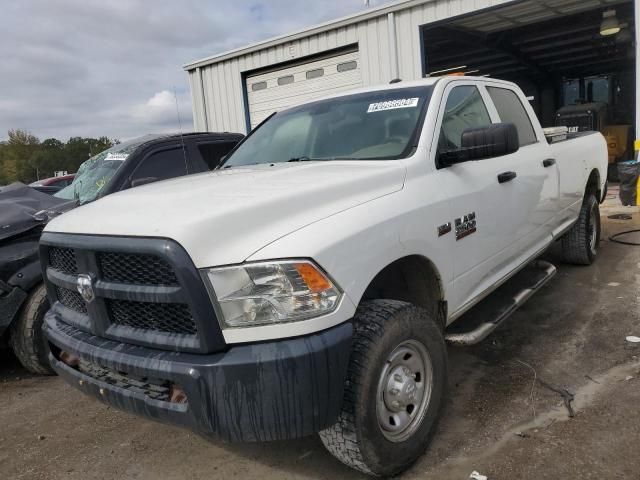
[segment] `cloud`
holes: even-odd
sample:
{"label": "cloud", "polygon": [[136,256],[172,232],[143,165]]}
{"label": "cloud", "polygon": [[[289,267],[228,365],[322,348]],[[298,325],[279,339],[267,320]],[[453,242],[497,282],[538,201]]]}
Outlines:
{"label": "cloud", "polygon": [[[192,131],[191,112],[191,98],[187,93],[175,94],[167,89],[156,93],[152,96],[144,103],[135,105],[131,108],[130,117],[138,121],[138,123],[152,125],[155,127],[155,132],[163,133],[171,131],[178,131],[181,127],[183,131]],[[178,104],[176,109],[176,99]],[[180,118],[177,117],[179,112]]]}
{"label": "cloud", "polygon": [[174,97],[169,91],[164,90],[155,94],[147,101],[146,106],[153,108],[165,109],[171,106],[172,102],[173,104]]}
{"label": "cloud", "polygon": [[362,0],[282,0],[258,1],[254,0],[214,1],[195,0],[175,1],[112,0],[105,2],[74,0],[22,0],[3,4],[0,25],[3,37],[0,47],[0,56],[3,60],[0,81],[0,139],[5,138],[8,128],[24,128],[41,138],[54,137],[64,140],[71,136],[108,136],[114,138],[128,138],[151,132],[177,130],[179,125],[173,92],[175,86],[184,131],[192,128],[192,109],[187,77],[181,66],[190,61],[345,15],[363,8]]}

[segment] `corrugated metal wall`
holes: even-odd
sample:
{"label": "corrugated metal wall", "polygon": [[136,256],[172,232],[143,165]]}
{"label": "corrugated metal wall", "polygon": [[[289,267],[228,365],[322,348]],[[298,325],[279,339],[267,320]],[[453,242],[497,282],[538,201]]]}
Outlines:
{"label": "corrugated metal wall", "polygon": [[[274,46],[188,71],[192,94],[195,130],[246,132],[246,121],[242,77],[243,73],[354,44],[359,46],[363,85],[367,86],[385,83],[391,80],[390,49],[387,14],[383,12],[381,16]],[[400,79],[408,80],[420,78],[422,73],[420,34],[419,26],[451,17],[507,3],[515,0],[426,0],[421,4],[395,12]]]}

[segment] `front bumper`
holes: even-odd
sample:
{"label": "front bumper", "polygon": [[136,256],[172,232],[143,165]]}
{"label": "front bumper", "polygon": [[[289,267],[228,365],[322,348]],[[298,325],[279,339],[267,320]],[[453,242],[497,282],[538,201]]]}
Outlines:
{"label": "front bumper", "polygon": [[[346,323],[317,334],[280,341],[235,346],[223,353],[207,354],[178,353],[125,344],[87,334],[59,320],[51,310],[45,317],[44,327],[45,335],[53,346],[50,360],[55,371],[70,384],[114,407],[159,421],[189,428],[203,435],[230,441],[265,441],[297,438],[310,435],[335,423],[341,409],[344,383],[351,344],[352,324]],[[60,351],[68,352],[100,368],[144,378],[162,379],[180,386],[187,396],[187,403],[171,403],[88,375],[59,360]]]}
{"label": "front bumper", "polygon": [[18,287],[13,287],[9,292],[4,293],[0,289],[0,337],[11,324],[18,313],[27,296],[27,293]]}

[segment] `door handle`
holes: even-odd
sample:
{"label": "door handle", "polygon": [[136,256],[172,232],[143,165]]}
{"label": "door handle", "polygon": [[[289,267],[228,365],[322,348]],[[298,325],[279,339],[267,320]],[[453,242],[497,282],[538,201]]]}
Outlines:
{"label": "door handle", "polygon": [[502,173],[497,176],[499,183],[505,183],[510,181],[516,178],[517,176],[516,172],[511,171],[507,171]]}
{"label": "door handle", "polygon": [[541,163],[543,163],[543,167],[546,168],[550,167],[556,164],[556,160],[552,158],[548,158],[550,159],[546,159]]}

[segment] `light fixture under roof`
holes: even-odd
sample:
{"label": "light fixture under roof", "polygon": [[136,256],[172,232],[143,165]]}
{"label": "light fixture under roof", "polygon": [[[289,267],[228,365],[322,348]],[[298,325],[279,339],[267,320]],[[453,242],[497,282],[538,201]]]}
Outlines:
{"label": "light fixture under roof", "polygon": [[608,10],[603,13],[603,20],[601,24],[600,31],[601,36],[608,36],[615,35],[619,33],[621,29],[615,10]]}

